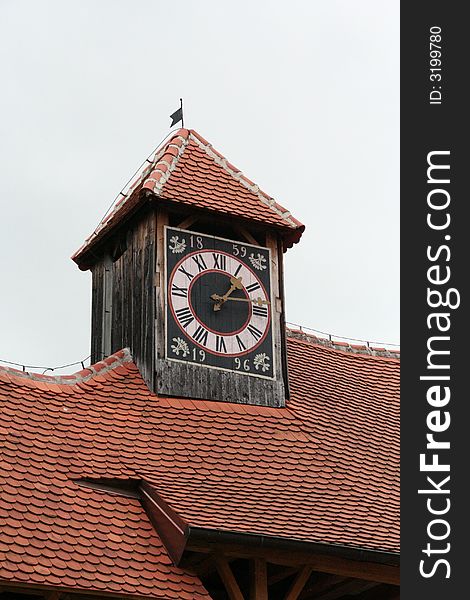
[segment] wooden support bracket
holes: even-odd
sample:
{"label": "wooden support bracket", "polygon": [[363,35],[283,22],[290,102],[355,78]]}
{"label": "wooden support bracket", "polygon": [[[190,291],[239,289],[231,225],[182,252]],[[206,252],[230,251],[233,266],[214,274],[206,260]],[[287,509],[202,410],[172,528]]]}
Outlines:
{"label": "wooden support bracket", "polygon": [[193,225],[200,217],[199,215],[191,215],[178,224],[177,227],[180,229],[187,229]]}
{"label": "wooden support bracket", "polygon": [[234,225],[234,230],[249,243],[257,246],[261,245],[259,243],[254,237],[251,233],[241,226],[239,225]]}
{"label": "wooden support bracket", "polygon": [[313,570],[311,566],[305,565],[300,571],[297,576],[294,580],[289,590],[285,596],[284,600],[297,600],[304,587],[308,580]]}
{"label": "wooden support bracket", "polygon": [[266,561],[263,559],[255,559],[250,562],[250,573],[251,577],[250,594],[250,600],[268,600],[267,568]]}
{"label": "wooden support bracket", "polygon": [[243,595],[237,582],[235,578],[228,562],[224,557],[217,557],[216,562],[217,570],[222,581],[225,587],[230,600],[245,600]]}

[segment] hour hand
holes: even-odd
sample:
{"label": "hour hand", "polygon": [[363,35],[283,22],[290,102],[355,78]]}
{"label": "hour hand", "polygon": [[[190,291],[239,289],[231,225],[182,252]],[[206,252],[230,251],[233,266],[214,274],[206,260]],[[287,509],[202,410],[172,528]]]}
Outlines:
{"label": "hour hand", "polygon": [[217,294],[212,294],[211,297],[212,300],[216,301],[213,308],[214,311],[220,311],[222,305],[224,301],[223,297]]}
{"label": "hour hand", "polygon": [[218,302],[214,306],[214,311],[219,311],[223,303],[227,300],[232,293],[233,292],[238,289],[239,290],[243,289],[242,278],[238,278],[233,275],[230,279],[230,287],[228,291],[222,296],[214,294],[210,297]]}

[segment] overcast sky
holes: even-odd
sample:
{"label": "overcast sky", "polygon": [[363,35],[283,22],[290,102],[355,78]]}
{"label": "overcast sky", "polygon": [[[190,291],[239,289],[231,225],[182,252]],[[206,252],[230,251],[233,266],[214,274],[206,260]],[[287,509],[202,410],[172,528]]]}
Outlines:
{"label": "overcast sky", "polygon": [[197,130],[231,161],[307,226],[301,242],[286,254],[287,320],[338,335],[395,343],[399,341],[399,51],[399,3],[370,0],[253,1],[83,0],[0,0],[0,172],[1,184],[0,287],[0,359],[35,365],[55,366],[81,359],[89,355],[91,275],[80,271],[69,258],[95,226],[125,182],[169,130],[169,116],[185,98],[185,125]]}

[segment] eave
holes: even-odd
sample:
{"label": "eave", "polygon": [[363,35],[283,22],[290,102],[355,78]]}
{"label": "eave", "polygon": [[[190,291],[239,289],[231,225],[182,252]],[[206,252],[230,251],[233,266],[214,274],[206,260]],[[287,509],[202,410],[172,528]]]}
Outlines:
{"label": "eave", "polygon": [[327,573],[338,574],[388,584],[399,585],[400,555],[396,553],[357,547],[306,541],[266,535],[236,532],[191,525],[169,506],[156,491],[154,487],[143,481],[139,489],[143,506],[176,565],[185,568],[185,556],[189,553],[199,553],[241,558],[262,558],[273,563],[287,565],[310,565],[313,569]]}
{"label": "eave", "polygon": [[135,190],[123,206],[120,212],[110,217],[109,221],[104,221],[102,226],[98,227],[85,242],[71,257],[81,270],[85,271],[89,269],[97,259],[101,258],[102,249],[114,236],[124,229],[125,225],[145,206],[157,206],[172,211],[177,211],[182,214],[195,215],[201,218],[218,216],[217,218],[228,223],[237,223],[241,226],[265,231],[270,230],[277,233],[282,237],[284,251],[294,246],[300,239],[305,229],[304,224],[295,229],[284,228],[271,224],[267,225],[261,221],[255,221],[228,214],[224,215],[217,211],[209,208],[195,208],[166,197],[159,196],[149,190],[140,188]]}

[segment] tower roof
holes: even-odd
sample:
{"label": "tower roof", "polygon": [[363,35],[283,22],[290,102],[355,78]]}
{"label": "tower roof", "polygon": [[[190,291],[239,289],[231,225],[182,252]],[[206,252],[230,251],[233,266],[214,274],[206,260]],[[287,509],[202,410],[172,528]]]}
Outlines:
{"label": "tower roof", "polygon": [[76,253],[71,257],[83,268],[88,268],[83,263],[83,259],[89,250],[147,201],[156,198],[248,221],[262,223],[280,231],[284,238],[284,249],[298,242],[304,229],[303,225],[269,195],[264,192],[252,181],[245,176],[208,142],[194,130],[180,129],[171,136],[156,152],[153,159],[140,173],[125,196],[119,199],[111,211]]}

